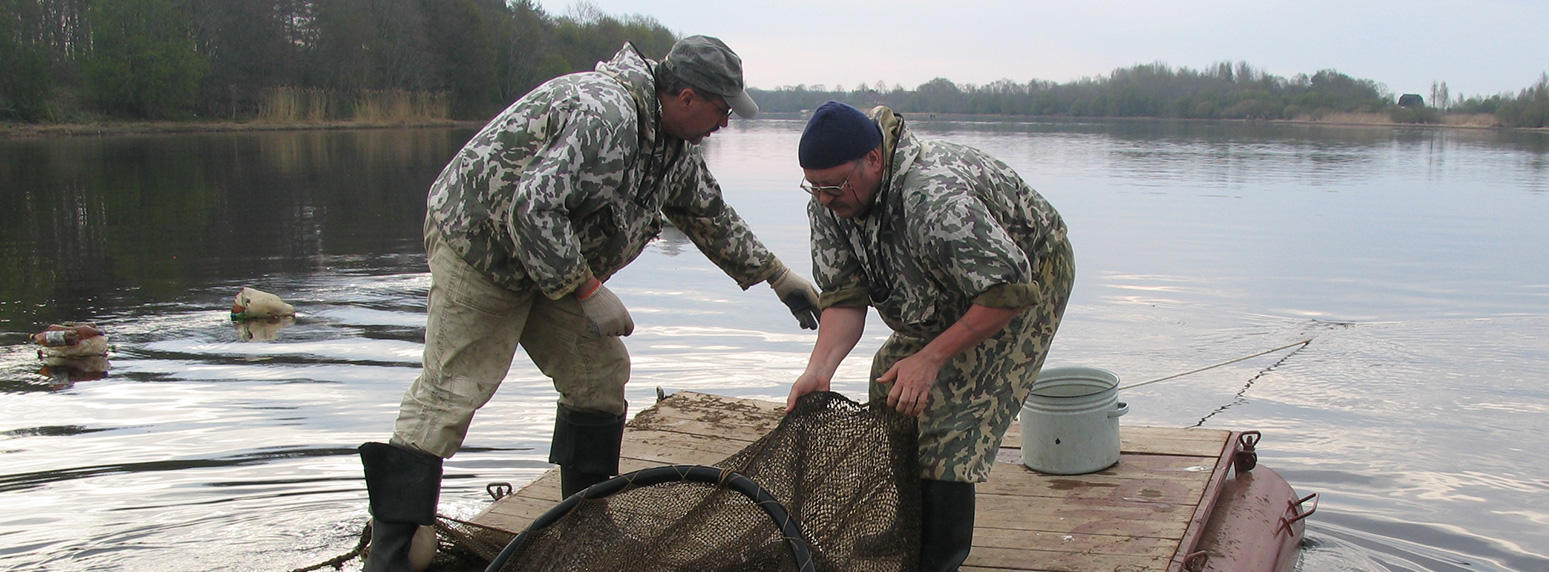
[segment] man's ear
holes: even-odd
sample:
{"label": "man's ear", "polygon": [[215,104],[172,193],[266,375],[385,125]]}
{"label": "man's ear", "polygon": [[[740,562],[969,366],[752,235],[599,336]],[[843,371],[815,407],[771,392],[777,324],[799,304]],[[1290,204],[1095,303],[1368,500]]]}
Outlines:
{"label": "man's ear", "polygon": [[689,88],[685,88],[678,93],[677,98],[682,105],[686,106],[692,103],[699,97],[696,91],[691,87]]}

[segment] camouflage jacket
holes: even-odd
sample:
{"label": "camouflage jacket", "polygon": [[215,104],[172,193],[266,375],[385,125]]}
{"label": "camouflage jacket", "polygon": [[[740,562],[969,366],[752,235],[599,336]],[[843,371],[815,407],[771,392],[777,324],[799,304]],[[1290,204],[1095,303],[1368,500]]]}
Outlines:
{"label": "camouflage jacket", "polygon": [[429,190],[427,215],[458,255],[499,284],[512,289],[537,288],[550,298],[561,298],[594,276],[603,281],[628,264],[661,232],[664,217],[685,233],[711,260],[745,289],[772,276],[780,267],[776,258],[760,243],[743,220],[723,201],[719,185],[707,169],[699,147],[662,132],[652,63],[626,44],[609,62],[600,62],[594,71],[561,76],[534,89],[488,123],[451,160]]}
{"label": "camouflage jacket", "polygon": [[1007,165],[971,147],[948,142],[917,139],[892,110],[879,106],[869,114],[882,127],[885,164],[884,180],[868,212],[851,220],[842,219],[813,199],[808,205],[816,285],[823,291],[821,306],[865,307],[869,302],[896,333],[930,340],[946,330],[975,303],[995,307],[1021,307],[1039,303],[1033,268],[1066,240],[1066,227],[1060,215]]}

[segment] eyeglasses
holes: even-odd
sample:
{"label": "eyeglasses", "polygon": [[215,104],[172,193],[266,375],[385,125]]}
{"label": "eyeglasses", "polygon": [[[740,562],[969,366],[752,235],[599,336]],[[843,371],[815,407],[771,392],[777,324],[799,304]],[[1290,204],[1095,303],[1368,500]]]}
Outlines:
{"label": "eyeglasses", "polygon": [[716,98],[720,103],[715,107],[725,106],[725,108],[719,110],[722,116],[729,118],[733,111],[733,110],[729,103],[723,98]]}
{"label": "eyeglasses", "polygon": [[805,179],[799,184],[800,188],[816,198],[821,193],[831,198],[837,198],[841,196],[846,188],[849,187],[850,180],[857,171],[863,160],[857,160],[852,170],[842,183],[838,185],[816,185]]}

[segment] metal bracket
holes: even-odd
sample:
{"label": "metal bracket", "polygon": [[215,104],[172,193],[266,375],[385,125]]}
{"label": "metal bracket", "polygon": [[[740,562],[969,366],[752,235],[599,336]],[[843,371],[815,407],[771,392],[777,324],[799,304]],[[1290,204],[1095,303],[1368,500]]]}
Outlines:
{"label": "metal bracket", "polygon": [[1255,449],[1256,444],[1262,439],[1259,431],[1253,430],[1243,432],[1239,434],[1236,451],[1233,456],[1234,467],[1239,474],[1248,472],[1255,468],[1257,463],[1257,455]]}
{"label": "metal bracket", "polygon": [[1209,555],[1208,551],[1201,550],[1189,554],[1185,557],[1183,565],[1184,570],[1191,572],[1202,572],[1209,560]]}
{"label": "metal bracket", "polygon": [[513,488],[511,484],[506,482],[495,482],[487,484],[486,490],[493,500],[497,501],[509,495],[513,492]]}
{"label": "metal bracket", "polygon": [[[1277,536],[1281,530],[1289,531],[1292,524],[1302,520],[1313,514],[1316,511],[1319,497],[1318,493],[1312,493],[1296,501],[1288,501],[1288,507],[1286,512],[1290,517],[1281,516],[1281,525],[1276,528]],[[1303,512],[1302,507],[1308,500],[1312,501],[1312,506]]]}

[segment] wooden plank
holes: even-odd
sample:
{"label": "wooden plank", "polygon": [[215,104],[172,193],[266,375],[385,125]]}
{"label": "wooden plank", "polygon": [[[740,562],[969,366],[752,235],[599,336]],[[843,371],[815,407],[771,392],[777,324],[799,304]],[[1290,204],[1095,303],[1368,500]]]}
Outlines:
{"label": "wooden plank", "polygon": [[[471,520],[477,524],[514,533],[523,531],[536,519],[557,504],[553,501],[545,499],[534,499],[520,493],[501,498]],[[554,484],[557,491],[557,476]]]}
{"label": "wooden plank", "polygon": [[1030,547],[1049,549],[1056,546],[1060,550],[1071,552],[1099,554],[1120,554],[1171,557],[1174,542],[1163,538],[1064,532],[1013,530],[993,528],[977,528],[972,542],[976,550],[981,547],[990,548],[1023,549]]}
{"label": "wooden plank", "polygon": [[1204,477],[1214,465],[1215,459],[1199,457],[1142,455],[1126,453],[1121,455],[1118,464],[1097,473],[1069,476],[1041,474],[1022,465],[1019,457],[1013,462],[996,463],[988,482],[978,485],[976,489],[979,494],[1030,496],[1077,499],[1082,498],[1132,499],[1136,501],[1196,504],[1204,487]]}
{"label": "wooden plank", "polygon": [[[1179,455],[1201,457],[1218,457],[1232,432],[1223,430],[1190,428],[1184,429],[1120,425],[1121,452],[1166,455]],[[1014,421],[1002,440],[1002,448],[1018,449],[1022,447],[1020,423]]]}
{"label": "wooden plank", "polygon": [[1012,549],[975,546],[960,571],[974,568],[992,570],[1016,570],[1058,572],[1088,572],[1100,570],[1131,571],[1158,570],[1158,564],[1165,565],[1168,556],[1148,555],[1103,554],[1072,552],[1060,550]]}
{"label": "wooden plank", "polygon": [[751,444],[751,440],[741,440],[731,435],[718,436],[698,435],[667,431],[631,430],[627,432],[621,450],[621,457],[646,461],[654,461],[656,465],[685,464],[713,464],[740,451]]}
{"label": "wooden plank", "polygon": [[669,431],[702,435],[715,435],[733,438],[738,436],[751,441],[773,430],[784,416],[784,404],[685,392],[679,392],[640,412],[630,423],[630,428]]}
{"label": "wooden plank", "polygon": [[1187,526],[1187,519],[1193,512],[1193,506],[1155,505],[1117,501],[1080,501],[1045,499],[1041,503],[1034,497],[1008,497],[980,496],[975,507],[975,528],[998,528],[1011,530],[1120,535],[1180,539]]}

